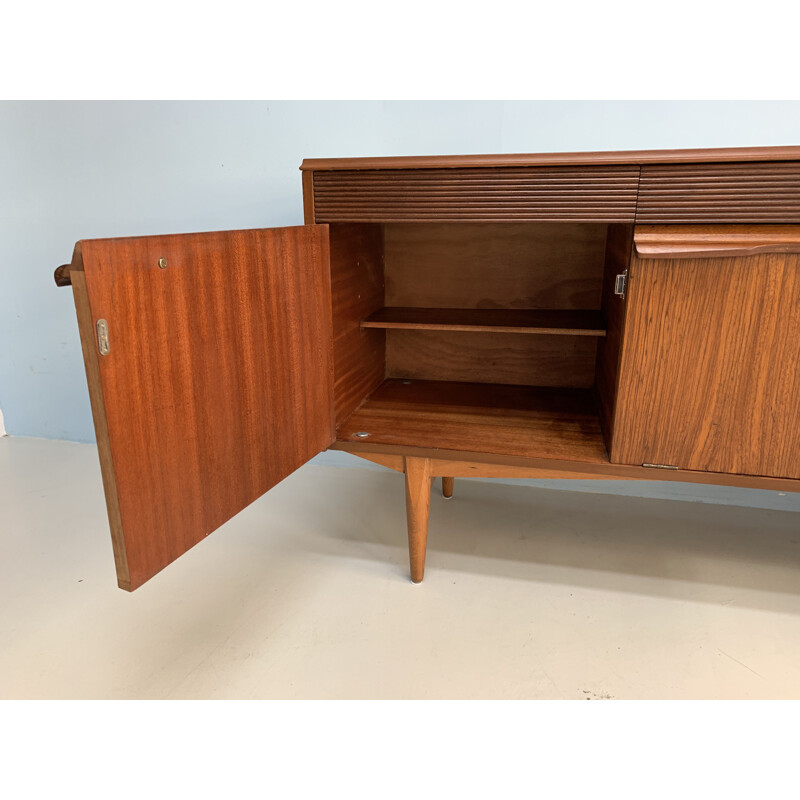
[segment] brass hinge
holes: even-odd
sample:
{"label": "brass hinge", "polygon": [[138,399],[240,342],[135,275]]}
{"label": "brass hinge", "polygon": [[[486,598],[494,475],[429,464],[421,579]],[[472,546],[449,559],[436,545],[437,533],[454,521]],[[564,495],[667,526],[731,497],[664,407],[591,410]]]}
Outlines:
{"label": "brass hinge", "polygon": [[645,467],[650,468],[665,469],[676,470],[679,468],[674,465],[669,465],[650,463],[643,463],[642,466]]}
{"label": "brass hinge", "polygon": [[628,278],[628,270],[626,269],[623,273],[616,275],[614,290],[614,294],[624,299],[627,288]]}

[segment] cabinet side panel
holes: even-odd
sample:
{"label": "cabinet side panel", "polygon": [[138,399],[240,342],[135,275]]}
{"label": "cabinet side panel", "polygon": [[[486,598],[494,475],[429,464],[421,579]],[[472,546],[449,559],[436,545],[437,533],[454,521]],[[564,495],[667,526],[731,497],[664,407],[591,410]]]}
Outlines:
{"label": "cabinet side panel", "polygon": [[375,329],[360,329],[361,321],[384,306],[383,230],[381,225],[358,224],[330,225],[331,281],[332,296],[334,371],[334,397],[336,425],[340,425],[385,378],[385,331]]}
{"label": "cabinet side panel", "polygon": [[615,280],[617,275],[623,273],[629,266],[633,241],[633,226],[623,225],[610,225],[608,230],[601,307],[606,324],[606,336],[598,340],[598,345],[595,384],[597,392],[600,420],[607,446],[611,448],[619,371],[619,365],[624,328],[626,304],[623,298],[615,294]]}
{"label": "cabinet side panel", "polygon": [[800,479],[800,370],[800,255],[766,254],[747,257],[692,259],[634,259],[631,267],[626,328],[612,459],[616,463],[666,465],[683,469]]}

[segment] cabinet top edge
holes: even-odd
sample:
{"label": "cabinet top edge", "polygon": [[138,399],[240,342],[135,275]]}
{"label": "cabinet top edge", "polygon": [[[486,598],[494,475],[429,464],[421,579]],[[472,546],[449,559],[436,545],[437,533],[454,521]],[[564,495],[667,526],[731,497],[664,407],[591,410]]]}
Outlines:
{"label": "cabinet top edge", "polygon": [[635,165],[656,164],[765,161],[789,161],[800,160],[800,146],[766,146],[758,147],[609,151],[563,152],[527,154],[371,157],[333,158],[308,158],[303,160],[300,169],[319,171],[350,170],[465,168],[470,167],[508,167],[594,165]]}

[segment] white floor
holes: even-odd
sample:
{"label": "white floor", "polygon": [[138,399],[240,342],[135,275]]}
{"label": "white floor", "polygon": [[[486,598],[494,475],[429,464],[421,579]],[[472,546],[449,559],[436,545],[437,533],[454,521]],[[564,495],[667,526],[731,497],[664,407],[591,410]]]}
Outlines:
{"label": "white floor", "polygon": [[606,495],[457,480],[455,499],[444,501],[434,486],[426,579],[418,587],[408,582],[402,476],[386,471],[307,465],[132,595],[116,588],[97,456],[94,446],[5,437],[0,440],[0,698],[800,698],[800,514],[791,511]]}

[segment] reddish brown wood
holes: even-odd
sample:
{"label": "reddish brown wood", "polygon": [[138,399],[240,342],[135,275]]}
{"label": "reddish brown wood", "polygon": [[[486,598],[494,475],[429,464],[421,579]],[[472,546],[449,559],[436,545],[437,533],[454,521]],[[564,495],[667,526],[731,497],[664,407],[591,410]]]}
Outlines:
{"label": "reddish brown wood", "polygon": [[424,380],[489,383],[557,387],[589,388],[594,382],[597,341],[596,337],[547,335],[525,336],[510,333],[388,330],[386,334],[386,370],[389,377]]}
{"label": "reddish brown wood", "polygon": [[606,333],[603,318],[599,311],[557,310],[425,308],[399,307],[385,307],[373,313],[360,324],[362,328],[413,330],[545,334],[602,337]]}
{"label": "reddish brown wood", "polygon": [[337,426],[343,422],[355,409],[385,378],[385,333],[381,330],[361,330],[361,321],[384,305],[383,242],[381,226],[350,224],[331,226],[330,234],[334,369],[335,380],[334,391]]}
{"label": "reddish brown wood", "polygon": [[438,475],[447,474],[457,477],[556,478],[589,479],[626,479],[684,482],[788,492],[800,492],[800,480],[675,469],[662,469],[605,462],[579,462],[572,460],[501,455],[477,451],[460,451],[437,448],[387,444],[371,445],[368,440],[336,441],[330,448],[340,450],[384,464],[391,467],[396,457],[429,458]]}
{"label": "reddish brown wood", "polygon": [[791,225],[637,225],[635,232],[635,251],[640,257],[655,258],[684,259],[742,256],[763,253],[800,253],[800,227]]}
{"label": "reddish brown wood", "polygon": [[570,309],[595,310],[600,308],[601,291],[607,226],[603,224],[544,223],[530,224],[488,223],[463,224],[386,224],[385,229],[386,306],[489,309]]}
{"label": "reddish brown wood", "polygon": [[[83,241],[72,274],[111,522],[120,587],[133,590],[333,441],[332,359],[327,227],[308,227]],[[110,350],[107,356],[97,352],[95,324],[101,317],[108,322]]]}
{"label": "reddish brown wood", "polygon": [[456,168],[505,166],[510,167],[632,164],[703,163],[749,161],[800,161],[800,146],[779,146],[775,147],[754,147],[611,151],[563,152],[554,153],[478,155],[336,158],[304,159],[300,170],[339,170]]}
{"label": "reddish brown wood", "polygon": [[[599,309],[607,225],[600,224],[544,223],[532,224],[390,224],[385,226],[386,306],[499,310]],[[537,336],[532,340],[493,332],[485,333],[391,331],[387,331],[387,375],[423,379],[587,387],[593,384],[597,342],[587,337]]]}
{"label": "reddish brown wood", "polygon": [[446,222],[559,221],[586,222],[633,221],[635,214],[639,167],[596,166],[592,167],[530,168],[524,169],[488,167],[482,169],[341,171],[314,172],[314,214],[317,222]]}
{"label": "reddish brown wood", "polygon": [[[619,476],[596,473],[552,469],[537,467],[523,467],[515,465],[476,462],[462,459],[442,458],[429,458],[432,477],[442,476],[443,495],[448,491],[452,494],[455,477],[474,477],[546,479],[584,479],[588,480],[607,479],[624,479]],[[334,443],[332,448],[349,451],[352,455],[399,472],[405,472],[405,455],[387,454],[362,450],[360,444],[351,449],[347,443]],[[629,477],[626,479],[637,480]]]}
{"label": "reddish brown wood", "polygon": [[424,576],[430,505],[431,483],[430,463],[428,458],[405,458],[405,479],[407,519],[411,580],[415,583],[421,582]]}
{"label": "reddish brown wood", "polygon": [[642,167],[636,215],[637,223],[771,223],[800,223],[800,162],[795,162],[751,163],[651,166]]}
{"label": "reddish brown wood", "polygon": [[615,463],[662,464],[684,469],[800,479],[800,325],[800,255],[767,254],[735,258],[700,258],[692,260],[635,259],[632,265],[625,340],[621,366],[621,379],[611,455]]}
{"label": "reddish brown wood", "polygon": [[[444,382],[386,380],[339,429],[338,440],[346,442],[368,441],[371,445],[403,445],[411,447],[491,453],[500,455],[599,463],[608,461],[595,407],[590,391]],[[369,433],[368,437],[357,437],[358,432]]]}
{"label": "reddish brown wood", "polygon": [[450,476],[442,476],[442,491],[443,497],[448,499],[452,498],[454,490],[454,477]]}
{"label": "reddish brown wood", "polygon": [[302,172],[302,179],[303,204],[304,212],[304,220],[305,224],[313,224],[315,220],[313,182],[313,172]]}
{"label": "reddish brown wood", "polygon": [[72,265],[76,270],[70,272],[86,374],[96,436],[113,551],[119,585],[124,588],[130,588],[130,576],[114,468],[112,458],[108,424],[102,388],[94,322],[89,304],[85,275],[82,266],[81,246],[80,242],[75,245]]}

